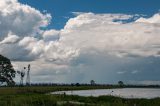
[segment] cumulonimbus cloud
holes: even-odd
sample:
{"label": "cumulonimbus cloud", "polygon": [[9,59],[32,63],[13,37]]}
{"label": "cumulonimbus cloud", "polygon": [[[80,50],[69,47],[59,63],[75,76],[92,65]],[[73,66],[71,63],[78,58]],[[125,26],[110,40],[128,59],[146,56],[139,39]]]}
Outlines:
{"label": "cumulonimbus cloud", "polygon": [[130,22],[128,23],[117,22],[113,21],[117,19],[122,20],[126,20],[131,18],[132,16],[128,15],[118,14],[99,14],[87,13],[83,13],[74,18],[70,19],[67,23],[65,27],[62,31],[62,41],[60,41],[66,44],[64,45],[68,45],[71,46],[75,48],[80,48],[82,52],[87,52],[92,49],[100,51],[105,52],[108,54],[120,56],[127,56],[131,55],[144,56],[159,56],[160,36],[157,35],[160,31],[160,25],[158,20],[160,16],[159,14],[156,14],[152,17],[148,19],[143,19],[141,18],[135,21]]}
{"label": "cumulonimbus cloud", "polygon": [[[18,48],[20,52],[22,47],[22,51],[27,51],[28,54],[24,54],[30,56],[33,58],[32,60],[39,58],[44,58],[44,60],[69,60],[74,57],[78,56],[81,53],[100,52],[104,52],[102,53],[108,55],[122,56],[120,57],[133,55],[142,56],[159,56],[160,52],[159,50],[160,42],[158,34],[160,31],[160,26],[159,21],[160,15],[156,13],[153,17],[146,19],[148,18],[140,18],[135,21],[123,23],[122,20],[128,20],[134,17],[134,15],[118,14],[105,14],[83,13],[79,14],[75,17],[68,20],[68,21],[64,27],[64,29],[58,30],[50,29],[52,30],[40,30],[40,27],[46,27],[50,22],[51,16],[48,14],[43,14],[39,11],[27,5],[20,4],[17,0],[2,0],[0,6],[0,19],[1,25],[0,23],[1,32],[0,36],[2,45],[1,46],[2,54],[7,52],[3,48],[10,47],[14,43],[15,48]],[[11,31],[14,36],[7,36]],[[36,36],[37,32],[39,37]],[[12,44],[6,44],[10,42]]]}

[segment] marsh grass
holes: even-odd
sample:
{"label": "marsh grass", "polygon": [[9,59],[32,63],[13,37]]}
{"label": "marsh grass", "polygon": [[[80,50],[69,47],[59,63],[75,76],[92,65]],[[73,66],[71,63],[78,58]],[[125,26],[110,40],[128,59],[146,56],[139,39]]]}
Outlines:
{"label": "marsh grass", "polygon": [[[117,97],[109,96],[91,97],[85,97],[69,95],[51,95],[46,93],[55,91],[64,90],[75,90],[94,89],[100,89],[100,87],[88,87],[84,86],[79,87],[63,86],[55,86],[53,87],[1,87],[0,90],[0,106],[160,106],[160,98],[150,99],[125,99]],[[101,88],[105,88],[103,87],[101,87]]]}

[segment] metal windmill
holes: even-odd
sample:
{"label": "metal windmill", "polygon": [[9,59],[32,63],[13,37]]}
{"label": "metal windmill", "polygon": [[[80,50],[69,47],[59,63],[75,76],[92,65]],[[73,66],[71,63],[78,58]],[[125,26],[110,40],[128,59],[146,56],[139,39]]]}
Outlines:
{"label": "metal windmill", "polygon": [[26,85],[28,85],[29,87],[30,83],[30,65],[29,63],[28,67],[26,80]]}
{"label": "metal windmill", "polygon": [[23,80],[25,75],[25,71],[26,67],[23,68],[25,69],[21,71],[17,71],[18,74],[20,74],[20,85],[24,86],[23,85]]}

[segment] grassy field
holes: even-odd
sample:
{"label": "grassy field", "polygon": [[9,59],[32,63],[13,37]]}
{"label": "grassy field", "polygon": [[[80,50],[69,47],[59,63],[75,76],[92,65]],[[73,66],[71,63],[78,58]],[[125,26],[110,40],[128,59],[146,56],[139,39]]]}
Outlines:
{"label": "grassy field", "polygon": [[100,89],[109,88],[111,87],[97,86],[78,86],[80,87],[74,86],[54,86],[52,87],[1,87],[0,90],[0,106],[160,106],[160,98],[150,99],[124,99],[116,97],[109,96],[91,97],[82,97],[78,96],[56,95],[50,95],[45,93],[56,91],[59,90],[73,90],[92,89]]}

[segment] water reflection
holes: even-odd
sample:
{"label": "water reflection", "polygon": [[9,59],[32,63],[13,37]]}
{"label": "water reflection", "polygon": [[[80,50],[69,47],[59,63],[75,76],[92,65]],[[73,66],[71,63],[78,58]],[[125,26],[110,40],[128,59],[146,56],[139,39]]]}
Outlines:
{"label": "water reflection", "polygon": [[149,99],[151,98],[160,97],[160,89],[146,88],[123,88],[121,89],[104,89],[88,90],[81,90],[69,91],[64,91],[54,92],[51,94],[63,94],[65,92],[65,94],[70,95],[88,96],[93,96],[95,97],[105,95],[109,95],[121,97],[126,98],[145,98]]}

